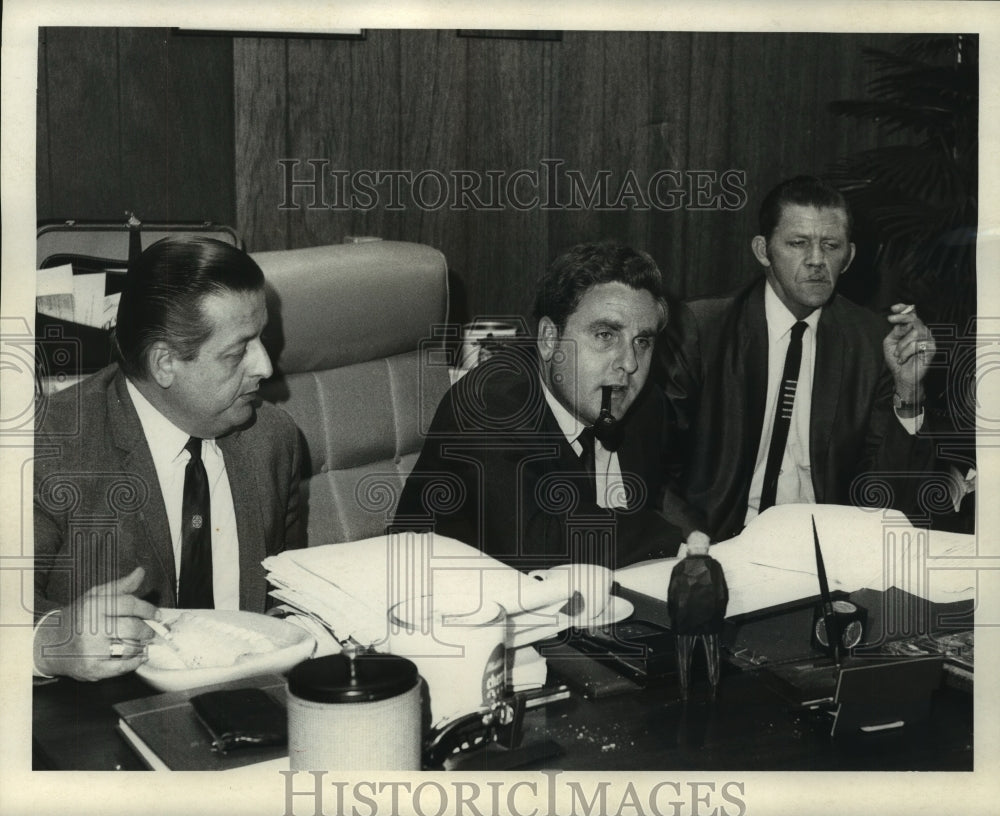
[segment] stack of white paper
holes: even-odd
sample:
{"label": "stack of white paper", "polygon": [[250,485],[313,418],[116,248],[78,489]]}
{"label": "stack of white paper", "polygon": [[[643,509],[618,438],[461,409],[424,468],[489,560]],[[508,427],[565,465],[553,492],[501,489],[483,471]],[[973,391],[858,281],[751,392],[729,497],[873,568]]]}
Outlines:
{"label": "stack of white paper", "polygon": [[568,600],[568,588],[555,582],[538,581],[462,542],[433,534],[404,533],[290,551],[263,560],[274,598],[323,620],[341,641],[351,638],[364,646],[384,644],[388,635],[388,611],[400,601],[425,596],[470,598],[472,603],[494,601],[503,607],[512,623],[515,646],[555,633],[569,622],[556,611]]}
{"label": "stack of white paper", "polygon": [[[846,506],[798,504],[774,506],[753,520],[739,536],[713,546],[709,552],[723,567],[730,593],[727,615],[734,616],[820,594],[812,527],[814,517],[830,589],[851,592],[863,588],[886,590],[894,586],[916,596],[940,603],[973,599],[976,585],[976,536],[915,528],[904,515],[895,511],[869,510]],[[616,580],[624,586],[664,600],[676,558],[643,563],[618,570]]]}
{"label": "stack of white paper", "polygon": [[36,307],[38,312],[47,316],[95,328],[110,329],[115,325],[120,294],[105,295],[106,285],[106,273],[97,273],[74,275],[71,264],[36,271]]}

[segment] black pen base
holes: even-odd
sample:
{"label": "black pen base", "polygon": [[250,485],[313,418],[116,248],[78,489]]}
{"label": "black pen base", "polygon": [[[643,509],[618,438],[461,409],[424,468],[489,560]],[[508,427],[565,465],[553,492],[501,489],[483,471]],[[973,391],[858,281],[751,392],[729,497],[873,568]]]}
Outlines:
{"label": "black pen base", "polygon": [[479,749],[454,755],[446,760],[443,766],[445,770],[462,771],[480,770],[485,771],[501,771],[514,770],[544,760],[562,755],[564,751],[560,745],[552,740],[546,739],[522,745],[516,748],[506,748],[496,743],[492,743]]}

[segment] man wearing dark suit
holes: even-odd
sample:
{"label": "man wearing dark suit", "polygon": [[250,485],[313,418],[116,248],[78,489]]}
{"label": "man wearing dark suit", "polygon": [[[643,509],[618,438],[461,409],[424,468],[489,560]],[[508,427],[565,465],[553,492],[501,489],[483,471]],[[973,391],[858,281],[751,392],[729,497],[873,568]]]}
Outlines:
{"label": "man wearing dark suit", "polygon": [[834,293],[835,283],[854,258],[849,208],[840,193],[814,177],[796,177],[777,186],[765,199],[760,212],[760,233],[752,241],[753,254],[764,270],[764,276],[735,294],[691,301],[677,310],[662,359],[668,373],[666,390],[684,439],[683,476],[687,505],[679,507],[693,525],[700,525],[716,540],[733,537],[755,516],[774,504],[801,502],[877,505],[893,494],[892,474],[925,466],[931,454],[930,445],[915,434],[922,421],[923,380],[936,346],[930,333],[910,306],[895,304],[886,320]]}
{"label": "man wearing dark suit", "polygon": [[96,679],[134,670],[145,658],[144,645],[153,635],[142,619],[156,618],[158,606],[209,607],[265,611],[266,585],[261,559],[299,544],[298,492],[299,464],[298,432],[289,416],[270,406],[255,407],[258,384],[273,370],[260,338],[267,320],[262,271],[245,253],[219,241],[198,239],[160,241],[145,251],[128,272],[118,314],[116,341],[119,362],[44,402],[36,440],[34,528],[35,552],[35,672]]}
{"label": "man wearing dark suit", "polygon": [[470,372],[450,389],[438,407],[420,456],[405,485],[391,529],[429,530],[465,541],[518,568],[530,569],[571,562],[618,566],[645,558],[677,554],[681,533],[661,516],[665,414],[662,394],[646,385],[656,336],[666,318],[659,271],[649,255],[615,244],[584,244],[556,258],[540,281],[535,299],[536,339],[513,344]]}

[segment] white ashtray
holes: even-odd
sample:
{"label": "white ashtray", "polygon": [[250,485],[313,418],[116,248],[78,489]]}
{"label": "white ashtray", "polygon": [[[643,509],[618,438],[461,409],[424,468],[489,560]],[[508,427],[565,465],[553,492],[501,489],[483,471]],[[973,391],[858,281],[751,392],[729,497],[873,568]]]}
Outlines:
{"label": "white ashtray", "polygon": [[177,691],[269,673],[281,673],[311,656],[315,647],[315,638],[302,628],[281,619],[257,613],[233,610],[195,610],[161,609],[161,621],[172,633],[169,643],[158,634],[149,644],[149,659],[137,669],[137,674],[156,689],[163,691]]}

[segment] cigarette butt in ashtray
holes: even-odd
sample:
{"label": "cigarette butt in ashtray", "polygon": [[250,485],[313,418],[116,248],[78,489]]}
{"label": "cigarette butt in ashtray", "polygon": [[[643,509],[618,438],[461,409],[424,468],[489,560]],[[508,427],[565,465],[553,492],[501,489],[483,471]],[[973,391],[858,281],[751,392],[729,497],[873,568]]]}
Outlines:
{"label": "cigarette butt in ashtray", "polygon": [[172,637],[170,630],[162,623],[153,619],[142,619],[156,634],[169,641]]}

